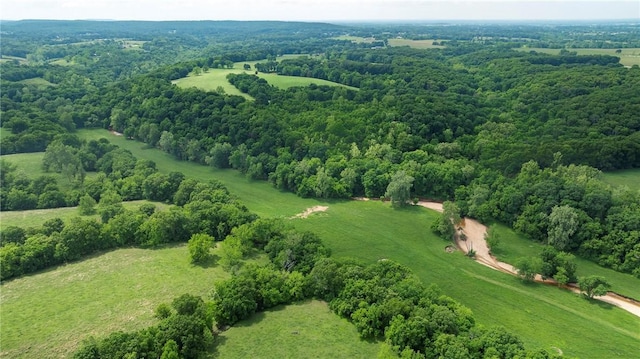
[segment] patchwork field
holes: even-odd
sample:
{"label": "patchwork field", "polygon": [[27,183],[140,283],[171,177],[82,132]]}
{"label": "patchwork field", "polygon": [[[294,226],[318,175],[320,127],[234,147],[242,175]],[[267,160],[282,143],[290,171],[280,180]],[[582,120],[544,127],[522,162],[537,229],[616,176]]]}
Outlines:
{"label": "patchwork field", "polygon": [[[571,48],[567,51],[575,52],[579,55],[607,55],[620,57],[620,62],[622,65],[630,67],[634,65],[640,65],[640,48],[622,48],[620,53],[616,53],[616,49],[581,48]],[[517,48],[518,51],[534,51],[542,53],[552,54],[556,55],[560,53],[560,49],[538,48],[527,48]]]}
{"label": "patchwork field", "polygon": [[341,318],[332,313],[325,302],[313,300],[301,303],[278,307],[255,315],[249,319],[238,323],[218,337],[219,341],[215,353],[218,358],[306,358],[313,352],[313,358],[373,358],[377,355],[379,344],[360,340],[355,327],[345,319]]}
{"label": "patchwork field", "polygon": [[153,313],[158,304],[170,302],[180,294],[187,293],[205,296],[211,291],[213,281],[229,277],[219,266],[203,267],[191,265],[186,245],[154,250],[138,249],[121,249],[97,255],[83,261],[62,266],[36,274],[19,278],[3,283],[0,306],[2,347],[0,357],[9,358],[59,358],[69,356],[82,340],[91,336],[102,337],[116,330],[131,331],[146,327],[154,323]]}
{"label": "patchwork field", "polygon": [[17,82],[28,85],[33,85],[39,87],[58,86],[40,77],[35,77],[37,78],[32,78],[19,81]]}

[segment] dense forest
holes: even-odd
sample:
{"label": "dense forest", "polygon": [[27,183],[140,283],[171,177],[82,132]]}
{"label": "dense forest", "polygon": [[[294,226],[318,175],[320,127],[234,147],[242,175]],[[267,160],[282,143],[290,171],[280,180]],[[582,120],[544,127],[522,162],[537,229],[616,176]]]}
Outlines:
{"label": "dense forest", "polygon": [[[640,277],[640,193],[607,185],[601,179],[602,171],[640,167],[640,68],[622,66],[615,55],[576,55],[571,48],[640,48],[638,28],[633,24],[504,24],[500,25],[460,24],[455,26],[345,25],[266,22],[93,22],[22,21],[2,23],[1,154],[44,152],[43,168],[66,176],[70,189],[64,191],[52,176],[29,179],[2,160],[0,204],[3,211],[84,205],[97,206],[102,221],[50,222],[36,229],[2,228],[2,280],[13,278],[106,249],[132,245],[150,247],[203,234],[226,243],[229,269],[249,250],[265,251],[272,265],[252,268],[218,286],[212,310],[198,297],[182,297],[162,311],[159,327],[87,344],[76,357],[119,357],[118,343],[127,342],[156,357],[166,350],[179,350],[184,357],[195,357],[210,338],[199,338],[213,319],[220,325],[232,324],[258,310],[314,296],[326,300],[337,314],[351,318],[364,338],[385,338],[411,355],[437,357],[452,348],[477,358],[485,355],[545,357],[546,353],[525,352],[522,342],[502,329],[477,328],[465,308],[431,288],[419,285],[406,269],[389,262],[366,266],[327,259],[328,251],[313,233],[299,233],[254,216],[218,182],[198,183],[178,173],[161,174],[149,163],[104,141],[82,141],[73,132],[82,128],[105,128],[160,149],[182,160],[238,170],[251,179],[268,181],[275,187],[308,198],[383,198],[394,181],[409,181],[410,197],[455,202],[463,216],[504,223],[532,239],[590,259],[599,264]],[[231,74],[226,79],[247,97],[178,86],[171,82],[198,71],[212,71],[254,61],[249,73]],[[269,83],[260,74],[272,74],[328,80],[344,86],[311,85],[282,88]],[[152,206],[125,212],[120,201],[145,199],[176,204],[172,210],[156,212]],[[438,39],[441,46],[425,49],[389,46],[389,39]],[[181,325],[194,333],[191,345],[166,333]],[[522,46],[564,49],[557,55],[516,50]],[[230,308],[226,296],[245,299],[241,304]],[[350,40],[356,37],[376,38],[375,44]],[[417,338],[406,335],[414,330],[430,337]],[[474,341],[458,334],[473,332]],[[86,180],[86,172],[99,172]]]}

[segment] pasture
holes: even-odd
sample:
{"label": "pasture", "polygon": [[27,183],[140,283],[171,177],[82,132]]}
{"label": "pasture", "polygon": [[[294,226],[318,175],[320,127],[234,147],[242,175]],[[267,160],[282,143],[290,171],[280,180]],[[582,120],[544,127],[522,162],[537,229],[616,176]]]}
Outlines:
{"label": "pasture", "polygon": [[[5,155],[0,156],[0,160],[4,160],[16,166],[16,175],[25,177],[32,180],[40,176],[46,175],[55,178],[59,187],[63,190],[71,188],[72,184],[67,177],[60,173],[52,172],[45,172],[42,166],[42,162],[45,152],[34,152],[32,153],[24,153]],[[85,178],[90,178],[95,175],[95,171],[94,173],[87,173]]]}
{"label": "pasture", "polygon": [[[40,209],[20,211],[4,211],[0,212],[0,222],[3,227],[9,226],[30,227],[39,227],[45,222],[52,219],[61,218],[66,224],[73,219],[80,216],[78,207],[64,207],[62,208]],[[131,210],[137,209],[143,204],[149,203],[155,205],[157,210],[165,210],[170,206],[160,202],[154,202],[142,200],[130,201],[122,202],[124,208]],[[91,217],[99,221],[99,214],[89,216],[83,216],[83,218]]]}
{"label": "pasture", "polygon": [[[497,230],[500,237],[500,242],[497,249],[491,252],[501,261],[509,263],[514,263],[518,258],[538,256],[542,252],[543,244],[525,238],[511,229],[503,225],[497,225]],[[636,278],[632,275],[615,271],[611,269],[599,266],[597,263],[576,256],[575,261],[577,265],[577,276],[597,275],[605,277],[610,282],[612,286],[611,290],[622,295],[640,300],[640,279]]]}
{"label": "pasture", "polygon": [[388,203],[348,201],[330,204],[326,212],[314,214],[308,218],[292,220],[297,229],[315,231],[331,249],[333,257],[351,257],[370,263],[383,258],[391,259],[410,267],[418,277],[426,283],[436,283],[445,293],[472,309],[478,323],[486,326],[501,325],[520,336],[529,348],[538,347],[552,351],[559,347],[567,356],[622,358],[638,356],[637,342],[640,338],[640,323],[637,317],[620,309],[598,302],[590,302],[568,291],[540,284],[525,284],[515,277],[488,268],[474,262],[459,251],[450,254],[444,250],[448,242],[434,236],[429,226],[438,215],[435,211],[415,207],[399,210],[392,209]]}
{"label": "pasture", "polygon": [[[227,80],[227,75],[232,74],[239,74],[243,73],[248,74],[255,74],[254,65],[260,61],[252,61],[248,62],[241,62],[235,63],[233,68],[227,69],[210,69],[197,75],[192,72],[186,77],[172,81],[172,83],[182,88],[196,87],[205,91],[216,91],[221,87],[226,94],[242,96],[248,99],[252,99],[252,97],[240,91]],[[291,87],[302,86],[307,86],[311,84],[333,86],[339,86],[355,90],[356,88],[325,80],[307,77],[278,75],[274,73],[267,74],[258,72],[257,76],[264,79],[270,84],[281,89],[287,89]],[[290,54],[277,57],[277,61],[294,58],[307,55]],[[251,65],[251,70],[244,70],[244,64]]]}
{"label": "pasture", "polygon": [[[265,182],[247,180],[236,171],[215,169],[193,163],[177,161],[167,154],[138,142],[111,135],[105,130],[79,130],[80,136],[87,139],[105,137],[117,145],[131,150],[136,157],[154,160],[161,172],[180,171],[191,177],[202,180],[219,179],[253,211],[265,217],[290,217],[314,205],[325,205],[330,208],[325,212],[312,214],[309,218],[290,220],[297,229],[315,231],[331,249],[334,257],[352,257],[368,263],[384,258],[392,259],[410,267],[425,283],[436,283],[444,292],[472,309],[479,323],[486,326],[503,325],[523,338],[528,347],[540,347],[549,350],[561,349],[567,356],[623,358],[638,356],[637,342],[640,338],[640,323],[635,316],[607,304],[587,301],[575,294],[554,287],[538,284],[525,284],[515,277],[492,270],[476,263],[459,252],[448,253],[444,250],[448,242],[434,236],[429,228],[438,213],[417,207],[396,210],[378,201],[324,201],[300,198],[290,193],[278,191]],[[637,280],[632,278],[617,279],[608,274],[604,275],[614,283],[615,289],[623,293],[637,293]],[[499,256],[522,256],[505,244]],[[513,242],[513,249],[524,247],[528,254],[530,242]]]}
{"label": "pasture", "polygon": [[640,190],[640,169],[628,169],[626,170],[621,170],[609,172],[604,172],[602,176],[603,180],[608,183],[615,186],[625,186],[632,190],[636,191]]}
{"label": "pasture", "polygon": [[[625,66],[630,67],[634,65],[640,65],[640,48],[622,48],[620,53],[616,53],[616,49],[583,48],[569,48],[568,51],[575,52],[579,55],[605,55],[616,56],[620,58],[620,63]],[[558,55],[561,49],[537,48],[522,47],[515,50],[528,52],[530,51]]]}
{"label": "pasture", "polygon": [[421,49],[445,48],[445,46],[439,45],[433,45],[438,40],[429,39],[421,40],[417,40],[398,38],[388,39],[388,45],[392,47],[408,46],[412,48]]}
{"label": "pasture", "polygon": [[125,139],[124,136],[114,136],[106,130],[81,130],[77,132],[80,137],[88,140],[93,139],[105,138],[122,148],[129,150],[139,159],[148,159],[155,162],[159,171],[163,173],[174,171],[182,172],[188,177],[194,178],[204,182],[213,179],[221,181],[229,190],[235,196],[252,211],[263,217],[290,217],[302,212],[309,207],[317,205],[326,205],[326,201],[315,199],[303,199],[290,192],[285,192],[274,189],[267,181],[256,181],[248,179],[237,171],[229,169],[221,170],[208,166],[186,161],[179,161],[170,155],[157,149],[140,142]]}
{"label": "pasture", "polygon": [[41,88],[45,88],[51,86],[58,86],[40,77],[35,77],[37,78],[32,78],[19,81],[17,82],[27,85],[32,85]]}
{"label": "pasture", "polygon": [[375,342],[361,341],[354,326],[346,320],[333,314],[325,302],[312,300],[285,306],[279,306],[257,314],[246,320],[240,322],[218,336],[218,344],[215,351],[216,357],[223,358],[303,358],[307,357],[320,358],[375,358],[377,354],[379,345]]}
{"label": "pasture", "polygon": [[9,358],[53,358],[68,357],[82,341],[90,336],[103,337],[114,331],[131,331],[144,328],[155,323],[153,315],[155,308],[162,303],[169,303],[176,297],[184,293],[207,296],[214,281],[227,278],[228,274],[216,265],[205,267],[195,266],[190,263],[186,245],[157,249],[121,249],[96,255],[82,261],[65,265],[32,275],[20,277],[2,284],[0,307],[2,347],[0,357]]}

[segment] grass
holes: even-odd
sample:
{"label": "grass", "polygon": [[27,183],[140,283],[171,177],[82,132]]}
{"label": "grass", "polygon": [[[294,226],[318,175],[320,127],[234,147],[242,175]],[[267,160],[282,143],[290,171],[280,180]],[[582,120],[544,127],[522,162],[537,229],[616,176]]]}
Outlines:
{"label": "grass", "polygon": [[23,84],[36,86],[40,88],[45,88],[51,86],[58,86],[40,77],[35,77],[37,78],[32,78],[19,81],[17,82]]}
{"label": "grass", "polygon": [[[14,226],[25,227],[38,227],[48,220],[56,218],[60,218],[66,223],[75,218],[80,216],[79,212],[77,207],[66,207],[64,208],[38,209],[34,210],[16,211],[4,211],[0,212],[0,219],[1,227]],[[156,206],[157,210],[163,210],[169,207],[166,203],[154,202],[143,200],[133,201],[123,202],[124,209],[137,209],[143,204],[150,203]],[[96,214],[89,217],[99,220],[99,215]]]}
{"label": "grass", "polygon": [[[45,172],[42,166],[42,162],[45,152],[35,152],[33,153],[24,153],[5,155],[0,156],[0,160],[5,160],[10,163],[16,165],[17,169],[16,174],[32,180],[40,176],[46,175],[55,178],[60,189],[64,191],[71,188],[72,184],[67,177],[60,173],[52,172]],[[96,175],[96,173],[87,173],[86,178],[90,178]]]}
{"label": "grass", "polygon": [[617,186],[627,186],[629,189],[637,191],[640,190],[640,169],[628,169],[626,170],[622,170],[610,172],[604,172],[602,178],[606,182],[612,185]]}
{"label": "grass", "polygon": [[191,162],[177,160],[170,155],[140,142],[125,139],[124,136],[114,136],[106,130],[97,130],[81,130],[77,132],[80,137],[88,140],[92,139],[107,138],[110,142],[130,151],[139,159],[147,159],[155,162],[159,171],[163,173],[174,171],[182,172],[188,177],[204,181],[215,179],[221,181],[230,191],[236,197],[252,211],[263,217],[289,217],[302,212],[309,207],[326,204],[326,201],[301,198],[292,193],[279,191],[267,182],[249,180],[236,170],[221,170]]}
{"label": "grass", "polygon": [[[503,225],[497,225],[497,229],[500,236],[501,241],[497,249],[492,251],[495,256],[500,260],[509,263],[514,263],[518,258],[538,256],[542,250],[543,244],[528,239],[509,228]],[[640,279],[636,278],[632,275],[615,271],[601,266],[591,261],[576,256],[577,272],[577,276],[596,275],[605,277],[612,285],[612,290],[620,294],[640,300]]]}
{"label": "grass", "polygon": [[61,59],[57,59],[50,61],[50,64],[61,66],[72,66],[76,65],[76,63],[72,61],[69,61],[63,58],[59,58]]}
{"label": "grass", "polygon": [[315,231],[332,250],[333,256],[356,258],[370,263],[383,258],[392,259],[410,267],[418,277],[426,283],[436,283],[447,294],[472,309],[478,323],[485,325],[503,325],[521,337],[529,348],[542,348],[552,351],[559,347],[567,356],[622,358],[637,357],[640,337],[640,323],[637,317],[622,310],[600,302],[590,302],[570,292],[553,287],[537,284],[525,284],[515,277],[487,268],[472,261],[460,252],[448,253],[444,250],[448,242],[435,237],[428,227],[438,214],[433,211],[415,207],[401,210],[392,210],[389,205],[375,201],[365,202],[347,201],[330,204],[326,212],[315,214],[308,218],[293,221],[297,229]]}
{"label": "grass", "polygon": [[401,39],[399,38],[388,39],[388,45],[392,47],[407,46],[418,49],[444,48],[446,46],[436,45],[433,44],[436,40],[431,39],[423,40]]}
{"label": "grass", "polygon": [[335,37],[333,38],[337,40],[350,41],[354,43],[372,43],[377,40],[376,39],[372,37],[364,37],[345,35],[340,35],[342,36]]}
{"label": "grass", "polygon": [[90,336],[103,337],[114,331],[131,331],[144,328],[155,323],[153,316],[154,309],[161,303],[169,303],[176,297],[184,293],[206,296],[215,281],[229,276],[218,266],[203,267],[190,265],[187,247],[183,245],[155,250],[135,249],[121,249],[98,255],[83,261],[66,265],[33,275],[18,278],[2,284],[0,315],[2,322],[0,329],[2,344],[0,358],[53,358],[68,357],[82,341]]}
{"label": "grass", "polygon": [[[615,307],[596,301],[591,302],[567,291],[539,284],[525,284],[516,278],[479,265],[460,253],[446,253],[444,249],[448,243],[434,236],[428,228],[438,213],[417,207],[395,210],[377,201],[364,202],[348,201],[322,201],[299,198],[292,194],[278,191],[265,182],[249,181],[235,171],[221,171],[192,163],[176,161],[167,154],[142,144],[111,135],[106,130],[83,130],[78,133],[86,139],[105,137],[114,143],[131,150],[136,157],[154,160],[161,172],[180,171],[191,177],[204,180],[211,178],[219,179],[253,211],[263,216],[280,216],[289,217],[313,205],[322,204],[330,206],[327,212],[313,214],[309,218],[292,220],[296,228],[317,232],[337,257],[354,257],[369,263],[386,257],[409,266],[425,283],[437,283],[444,292],[472,309],[478,322],[483,325],[503,325],[521,337],[530,348],[538,347],[552,350],[559,347],[567,356],[622,358],[639,356],[637,344],[640,339],[640,323],[637,317]],[[299,322],[303,319],[294,315],[287,315]],[[631,287],[628,291],[638,290]],[[123,272],[136,273],[128,270]]]}
{"label": "grass", "polygon": [[[630,67],[634,65],[640,65],[640,48],[622,48],[620,53],[616,53],[616,49],[583,48],[571,48],[567,51],[575,52],[579,55],[607,55],[620,57],[620,63],[625,66]],[[537,52],[558,55],[560,53],[560,49],[538,48],[521,47],[515,50],[524,51],[535,51]]]}
{"label": "grass", "polygon": [[319,358],[373,358],[377,356],[379,344],[360,340],[355,327],[345,319],[340,318],[331,312],[326,303],[314,300],[285,306],[280,306],[268,311],[257,314],[250,318],[235,325],[227,331],[221,333],[216,350],[217,358],[304,358],[308,357]]}
{"label": "grass", "polygon": [[[192,73],[184,78],[174,80],[173,83],[180,87],[184,88],[195,87],[207,91],[216,91],[220,86],[226,94],[242,96],[248,99],[252,99],[252,97],[240,91],[227,80],[227,75],[244,73],[249,74],[255,74],[255,70],[244,70],[244,65],[249,64],[253,69],[255,64],[262,61],[252,61],[250,62],[241,62],[235,63],[233,68],[227,69],[210,69],[206,72],[196,75]],[[306,77],[258,73],[258,77],[265,79],[270,84],[279,88],[284,89],[297,86],[307,86],[311,84],[334,86],[340,86],[351,89],[358,90],[356,88],[325,80]],[[309,55],[298,55],[291,54],[278,57],[277,61]]]}

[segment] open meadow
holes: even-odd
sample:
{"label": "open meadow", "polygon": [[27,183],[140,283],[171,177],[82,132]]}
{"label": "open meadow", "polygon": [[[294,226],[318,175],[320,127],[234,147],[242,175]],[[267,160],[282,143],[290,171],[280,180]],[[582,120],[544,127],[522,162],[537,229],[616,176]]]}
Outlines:
{"label": "open meadow", "polygon": [[114,331],[130,331],[144,328],[155,323],[154,310],[160,303],[169,303],[176,297],[184,293],[205,296],[209,294],[214,281],[230,276],[217,265],[207,267],[195,266],[190,263],[187,246],[180,245],[159,249],[120,249],[96,255],[84,260],[8,281],[2,284],[0,308],[2,345],[0,357],[9,358],[55,358],[68,357],[82,341],[90,336],[103,337]]}
{"label": "open meadow", "polygon": [[355,327],[345,319],[338,317],[330,310],[325,302],[313,300],[284,306],[279,306],[257,314],[246,320],[240,322],[218,336],[218,344],[215,351],[215,357],[224,358],[301,358],[310,357],[311,352],[313,358],[372,358],[376,357],[379,347],[378,343],[361,340]]}
{"label": "open meadow", "polygon": [[[39,227],[45,222],[52,219],[59,218],[66,223],[75,218],[80,216],[78,207],[63,207],[61,208],[39,209],[19,211],[4,211],[0,212],[0,222],[3,227],[9,226],[30,227]],[[122,202],[124,208],[134,210],[138,208],[143,204],[153,204],[157,210],[163,210],[169,207],[169,205],[161,202],[153,202],[145,200],[138,200],[136,201],[128,201]],[[83,218],[93,218],[98,221],[100,215],[97,214],[89,216],[83,216]]]}
{"label": "open meadow", "polygon": [[[449,243],[435,236],[429,228],[439,213],[415,206],[395,211],[389,204],[378,201],[324,201],[300,198],[290,193],[278,191],[265,182],[249,181],[236,171],[228,170],[222,171],[193,163],[177,161],[167,154],[138,142],[131,141],[102,130],[83,130],[78,133],[85,139],[104,137],[124,148],[131,150],[136,157],[153,160],[161,172],[180,171],[191,177],[202,180],[219,179],[253,211],[264,217],[290,217],[320,203],[329,207],[327,211],[313,214],[305,219],[294,219],[290,222],[298,229],[316,232],[331,249],[333,257],[350,257],[369,263],[385,258],[391,259],[408,266],[424,283],[435,283],[447,294],[472,309],[478,323],[485,326],[502,325],[521,337],[529,348],[541,347],[551,351],[560,350],[567,356],[621,358],[637,357],[640,352],[637,344],[640,339],[640,321],[633,315],[610,305],[595,301],[588,301],[568,291],[541,284],[525,284],[517,278],[482,266],[459,252],[449,253],[444,250]],[[218,350],[231,356],[251,350],[236,338],[252,332],[254,353],[264,352],[266,357],[281,357],[270,352],[282,349],[270,340],[261,341],[258,329],[272,332],[288,325],[280,322],[286,318],[299,321],[317,314],[317,308],[287,309],[261,314],[244,323],[263,325],[267,329],[241,326],[229,331]],[[14,301],[14,307],[5,308],[5,301],[11,303],[8,288],[21,297],[33,295],[28,288],[43,287],[39,297],[50,297],[51,286],[37,283],[58,282],[53,276],[69,267],[88,264],[75,272],[75,277],[82,277],[80,273],[101,267],[93,263],[120,250],[68,266],[11,281],[3,285],[3,310],[20,313],[34,306],[29,300]],[[496,253],[503,259],[536,253],[537,248],[523,238],[520,242],[508,238],[508,229],[503,228],[503,251]],[[637,279],[620,274],[619,278],[607,273],[616,290],[635,297],[640,286]],[[182,281],[187,267],[205,272],[219,269],[189,266],[184,246],[183,259],[174,258],[175,264],[186,267],[163,269],[162,273],[179,273],[171,280]],[[98,287],[86,288],[82,292],[109,293],[114,289],[100,289],[118,285],[132,287],[127,275],[119,285],[113,275],[105,275],[104,283]],[[137,260],[117,260],[114,266],[137,263],[145,268],[120,268],[117,272],[132,274],[146,271],[147,265]],[[189,281],[200,286],[190,291],[196,295],[210,290],[211,279],[197,278]],[[85,323],[96,323],[107,312],[93,306],[93,312]],[[344,334],[345,345],[360,346],[350,335]],[[65,346],[52,334],[41,334],[54,344]],[[148,283],[163,283],[162,279],[147,277]],[[284,312],[281,319],[263,320]],[[74,327],[67,322],[58,328]],[[171,292],[173,297],[187,290]],[[16,283],[31,283],[20,288]],[[300,324],[303,331],[307,331],[306,324]],[[579,269],[579,274],[584,274],[585,269]],[[73,302],[73,296],[65,299]],[[246,333],[237,334],[236,329]],[[150,314],[145,323],[150,323]]]}
{"label": "open meadow", "polygon": [[429,39],[421,40],[417,40],[397,38],[393,38],[388,40],[388,45],[392,47],[407,46],[418,49],[444,48],[446,46],[438,45],[434,45],[434,42],[437,42],[437,40]]}
{"label": "open meadow", "polygon": [[[242,96],[248,99],[252,99],[252,97],[240,91],[227,80],[227,75],[232,74],[255,74],[255,70],[245,70],[243,65],[248,64],[253,69],[255,64],[261,61],[252,61],[248,62],[241,62],[235,63],[233,68],[227,69],[210,69],[206,72],[198,74],[190,73],[187,77],[175,80],[171,82],[182,88],[195,87],[207,91],[215,91],[222,88],[226,94]],[[258,73],[257,76],[264,79],[270,84],[282,89],[299,86],[307,86],[311,84],[333,86],[339,86],[356,90],[356,88],[325,80],[307,77],[278,75],[274,73]],[[277,61],[304,56],[309,55],[285,55],[277,58]]]}
{"label": "open meadow", "polygon": [[617,186],[625,186],[632,190],[640,191],[640,169],[630,169],[626,170],[622,170],[609,172],[604,172],[602,179],[606,182],[612,185]]}
{"label": "open meadow", "polygon": [[[579,55],[605,55],[616,56],[620,58],[620,63],[625,66],[630,67],[634,65],[640,65],[640,48],[621,48],[618,54],[616,49],[581,48],[568,48],[567,50],[571,52],[575,52]],[[536,48],[522,47],[515,50],[528,52],[533,51],[550,54],[557,55],[560,53],[561,49],[540,48]]]}
{"label": "open meadow", "polygon": [[[0,156],[0,160],[4,160],[16,166],[16,174],[22,176],[22,175],[31,180],[43,175],[50,176],[56,179],[58,185],[63,191],[71,188],[72,184],[68,178],[61,173],[51,172],[45,172],[42,166],[42,162],[45,152],[34,152],[32,153],[24,153],[4,155]],[[95,175],[95,171],[87,173],[85,178],[90,178]]]}
{"label": "open meadow", "polygon": [[503,325],[521,337],[529,347],[539,347],[551,350],[561,349],[566,356],[622,358],[635,357],[640,353],[637,343],[640,338],[640,320],[631,314],[615,307],[599,302],[590,302],[571,292],[542,284],[525,284],[516,277],[487,268],[475,262],[460,252],[447,253],[444,248],[450,243],[435,236],[430,229],[430,225],[438,215],[435,211],[414,207],[401,210],[393,210],[388,203],[383,204],[378,201],[348,201],[329,205],[327,212],[313,214],[309,218],[292,220],[297,229],[315,231],[331,249],[333,257],[352,257],[369,263],[385,258],[394,260],[409,267],[426,283],[436,283],[445,293],[472,309],[478,323],[486,326]]}

